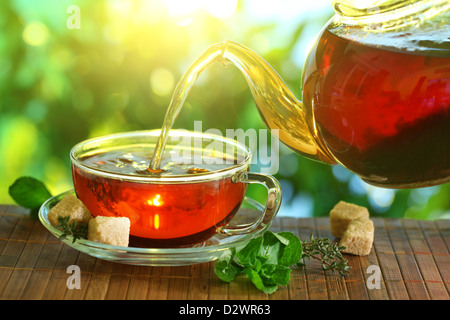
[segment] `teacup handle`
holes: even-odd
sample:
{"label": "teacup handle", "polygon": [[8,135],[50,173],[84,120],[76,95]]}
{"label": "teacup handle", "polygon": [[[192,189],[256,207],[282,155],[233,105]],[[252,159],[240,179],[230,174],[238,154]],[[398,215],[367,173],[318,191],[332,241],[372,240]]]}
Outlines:
{"label": "teacup handle", "polygon": [[250,183],[250,184],[255,183],[263,185],[267,188],[268,196],[264,211],[260,218],[252,224],[238,227],[231,227],[225,226],[218,229],[218,233],[223,233],[231,235],[236,235],[247,234],[262,229],[272,222],[277,213],[281,203],[281,187],[278,181],[274,177],[264,174],[245,172],[238,172],[232,179],[233,182]]}

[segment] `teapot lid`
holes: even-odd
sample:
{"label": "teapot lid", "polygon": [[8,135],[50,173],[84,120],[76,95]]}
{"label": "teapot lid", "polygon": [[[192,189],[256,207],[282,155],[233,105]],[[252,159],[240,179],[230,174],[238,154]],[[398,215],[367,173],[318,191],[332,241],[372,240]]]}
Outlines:
{"label": "teapot lid", "polygon": [[335,11],[340,17],[341,22],[352,25],[358,24],[373,25],[378,26],[382,25],[384,30],[422,21],[433,17],[441,13],[450,9],[450,1],[446,0],[355,0],[333,0],[333,6]]}
{"label": "teapot lid", "polygon": [[336,14],[331,20],[327,27],[329,31],[338,36],[354,41],[373,46],[432,55],[450,57],[450,0],[445,0],[334,0],[333,2]]}

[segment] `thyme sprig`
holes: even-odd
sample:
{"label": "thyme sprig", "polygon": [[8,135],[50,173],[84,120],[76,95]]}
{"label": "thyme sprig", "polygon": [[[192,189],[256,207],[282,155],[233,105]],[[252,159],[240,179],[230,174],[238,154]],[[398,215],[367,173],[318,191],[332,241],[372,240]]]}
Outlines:
{"label": "thyme sprig", "polygon": [[[337,271],[341,276],[345,276],[349,274],[351,267],[347,265],[348,260],[343,257],[341,251],[346,248],[344,246],[340,246],[336,243],[330,244],[330,240],[327,238],[316,238],[311,233],[310,240],[306,242],[302,242],[303,253],[302,258],[303,261],[314,259],[321,262],[321,266],[324,271]],[[299,262],[298,265],[301,266],[305,266],[305,262]]]}
{"label": "thyme sprig", "polygon": [[69,236],[73,236],[72,243],[75,243],[76,240],[81,239],[86,239],[87,237],[88,229],[88,225],[86,224],[79,223],[75,221],[70,221],[69,222],[70,218],[69,216],[64,217],[60,216],[58,218],[58,224],[56,227],[62,231],[64,233],[58,238],[62,240],[65,239]]}

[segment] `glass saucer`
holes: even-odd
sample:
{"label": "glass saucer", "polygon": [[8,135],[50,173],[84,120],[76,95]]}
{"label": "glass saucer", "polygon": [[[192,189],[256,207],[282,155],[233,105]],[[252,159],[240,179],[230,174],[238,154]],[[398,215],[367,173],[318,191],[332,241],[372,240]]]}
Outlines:
{"label": "glass saucer", "polygon": [[[270,228],[270,222],[267,226],[255,232],[242,235],[236,235],[216,234],[211,238],[203,242],[195,244],[189,247],[175,248],[154,248],[122,247],[99,243],[83,239],[78,239],[73,244],[71,235],[61,241],[79,251],[100,259],[126,264],[146,266],[176,266],[197,264],[215,260],[226,250],[233,247],[239,248],[245,246],[248,241]],[[233,219],[229,224],[231,226],[240,226],[250,224],[257,220],[264,213],[264,206],[258,202],[246,196],[239,210]],[[48,219],[48,214],[51,208],[55,205],[66,195],[70,193],[75,194],[73,190],[71,190],[49,199],[41,206],[39,213],[39,219],[44,226],[55,236],[59,239],[62,234],[60,230],[52,226]]]}

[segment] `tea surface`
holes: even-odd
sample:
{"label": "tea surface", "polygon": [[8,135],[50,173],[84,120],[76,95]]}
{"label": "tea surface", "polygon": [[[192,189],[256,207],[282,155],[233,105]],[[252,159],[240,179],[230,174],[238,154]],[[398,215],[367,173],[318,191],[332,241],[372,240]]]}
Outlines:
{"label": "tea surface", "polygon": [[[151,146],[140,146],[138,147],[127,147],[124,149],[117,149],[88,156],[80,159],[84,164],[92,168],[114,173],[130,175],[148,175],[152,172],[147,171],[154,152]],[[180,154],[174,151],[167,151],[162,158],[160,167],[161,171],[155,174],[162,176],[178,176],[182,175],[204,173],[224,170],[237,163],[237,159],[226,159],[218,157],[208,156],[202,155],[196,158],[200,160],[198,164],[193,161],[194,156],[190,153],[186,155]]]}

